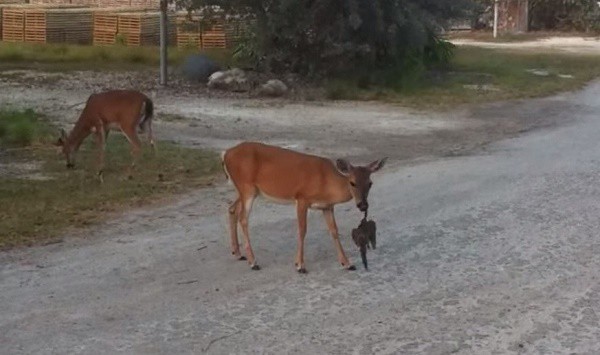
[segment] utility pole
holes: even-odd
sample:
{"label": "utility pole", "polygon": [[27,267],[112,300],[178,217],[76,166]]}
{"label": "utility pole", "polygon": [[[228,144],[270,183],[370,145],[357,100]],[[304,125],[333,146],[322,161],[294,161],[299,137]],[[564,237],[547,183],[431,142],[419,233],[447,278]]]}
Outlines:
{"label": "utility pole", "polygon": [[167,17],[167,0],[160,0],[160,85],[165,86],[167,85],[167,56],[168,36],[168,32],[167,28],[168,24]]}
{"label": "utility pole", "polygon": [[495,0],[494,3],[494,13],[493,32],[493,37],[496,38],[497,38],[498,26],[498,6],[499,0]]}

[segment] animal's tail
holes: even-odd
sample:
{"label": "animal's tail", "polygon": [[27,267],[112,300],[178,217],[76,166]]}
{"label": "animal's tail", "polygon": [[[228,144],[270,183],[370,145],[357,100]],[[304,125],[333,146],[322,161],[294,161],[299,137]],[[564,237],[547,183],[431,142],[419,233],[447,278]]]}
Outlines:
{"label": "animal's tail", "polygon": [[142,116],[138,125],[141,132],[145,132],[146,127],[150,125],[151,125],[151,121],[153,116],[154,110],[154,106],[153,101],[149,98],[146,97],[143,102],[142,104],[141,113]]}
{"label": "animal's tail", "polygon": [[368,271],[368,264],[366,254],[367,250],[366,245],[361,245],[360,249],[360,253],[363,265],[364,265],[366,271],[367,269]]}
{"label": "animal's tail", "polygon": [[222,151],[221,154],[221,162],[222,168],[226,178],[230,183],[231,181],[230,176],[225,163],[225,159],[226,151]]}

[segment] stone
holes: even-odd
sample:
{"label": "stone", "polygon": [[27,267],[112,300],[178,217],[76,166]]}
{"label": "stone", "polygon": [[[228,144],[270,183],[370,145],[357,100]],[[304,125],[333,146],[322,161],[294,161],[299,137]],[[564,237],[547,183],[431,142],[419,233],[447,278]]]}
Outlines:
{"label": "stone", "polygon": [[259,94],[266,96],[279,97],[284,95],[287,93],[288,89],[287,85],[280,80],[274,79],[268,81],[259,88]]}

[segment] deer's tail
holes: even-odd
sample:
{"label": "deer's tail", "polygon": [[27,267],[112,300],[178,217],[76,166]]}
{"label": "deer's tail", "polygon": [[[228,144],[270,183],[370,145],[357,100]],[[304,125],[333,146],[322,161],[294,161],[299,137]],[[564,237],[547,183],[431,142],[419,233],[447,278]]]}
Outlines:
{"label": "deer's tail", "polygon": [[150,98],[146,97],[143,102],[142,104],[141,113],[141,118],[139,124],[139,128],[141,132],[145,132],[146,127],[150,125],[151,125],[151,121],[154,113],[154,106],[153,102]]}
{"label": "deer's tail", "polygon": [[228,151],[222,151],[221,154],[221,162],[222,168],[224,172],[225,176],[229,183],[231,183],[231,179],[225,162],[225,156],[227,152]]}

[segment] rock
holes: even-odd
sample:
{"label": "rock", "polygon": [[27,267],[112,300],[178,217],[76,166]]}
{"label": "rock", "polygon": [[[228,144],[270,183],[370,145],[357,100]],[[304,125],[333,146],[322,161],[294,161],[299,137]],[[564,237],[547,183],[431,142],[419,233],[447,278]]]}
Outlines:
{"label": "rock", "polygon": [[213,73],[208,79],[208,88],[234,92],[243,92],[251,90],[251,83],[246,76],[245,72],[243,70],[236,68],[229,70],[225,71],[221,71]]}
{"label": "rock", "polygon": [[549,76],[550,74],[547,70],[541,69],[528,69],[525,71],[534,75],[541,76]]}
{"label": "rock", "polygon": [[273,79],[268,81],[260,87],[259,94],[266,96],[278,97],[286,94],[289,88],[281,80]]}
{"label": "rock", "polygon": [[182,68],[182,72],[185,78],[191,81],[202,82],[206,82],[213,73],[217,72],[221,69],[218,64],[207,57],[203,55],[194,54],[187,57],[184,62]]}

